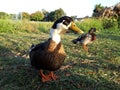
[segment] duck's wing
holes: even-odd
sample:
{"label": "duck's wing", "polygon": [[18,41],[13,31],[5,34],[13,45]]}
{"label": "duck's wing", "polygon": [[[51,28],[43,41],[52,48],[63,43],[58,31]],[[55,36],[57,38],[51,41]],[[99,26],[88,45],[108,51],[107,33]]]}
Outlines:
{"label": "duck's wing", "polygon": [[44,43],[40,43],[36,45],[32,45],[30,49],[30,53],[32,51],[37,51],[35,50],[42,49],[43,50],[45,48],[46,42],[42,42]]}
{"label": "duck's wing", "polygon": [[48,42],[52,39],[48,39],[48,40],[42,43],[40,43],[36,45],[32,45],[29,51],[32,52],[30,51],[42,50],[46,49],[46,47],[48,44]]}
{"label": "duck's wing", "polygon": [[32,45],[29,51],[29,54],[31,65],[37,69],[39,66],[38,64],[37,66],[38,59],[36,58],[40,58],[38,57],[42,55],[40,54],[39,56],[39,52],[43,51],[47,48],[46,47],[47,42],[42,42],[44,43],[40,43],[36,45]]}
{"label": "duck's wing", "polygon": [[97,40],[96,39],[96,34],[93,33],[92,36],[92,40],[91,41]]}
{"label": "duck's wing", "polygon": [[87,34],[83,34],[77,38],[77,42],[78,41],[84,40],[87,36]]}
{"label": "duck's wing", "polygon": [[74,39],[71,41],[75,44],[82,42],[86,37],[86,34],[83,34],[81,35],[75,39]]}
{"label": "duck's wing", "polygon": [[87,34],[85,38],[82,42],[85,46],[86,45],[91,42],[92,36],[89,34]]}

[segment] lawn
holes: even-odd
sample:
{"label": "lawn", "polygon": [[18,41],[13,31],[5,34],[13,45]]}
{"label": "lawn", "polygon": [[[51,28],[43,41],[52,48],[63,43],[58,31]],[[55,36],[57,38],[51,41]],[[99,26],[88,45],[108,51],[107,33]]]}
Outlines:
{"label": "lawn", "polygon": [[55,71],[55,73],[59,76],[59,80],[43,83],[42,84],[41,79],[39,76],[38,71],[31,67],[28,54],[29,54],[29,49],[32,43],[36,44],[40,42],[42,42],[48,39],[49,35],[49,33],[45,32],[28,32],[16,31],[13,33],[0,33],[0,90],[120,90],[120,31],[118,30],[110,30],[100,31],[96,33],[97,35],[97,39],[95,42],[88,46],[89,50],[89,52],[88,53],[84,51],[82,47],[80,45],[76,45],[71,42],[71,40],[79,36],[77,35],[79,34],[67,33],[64,35],[62,35],[62,42],[64,46],[65,50],[67,54],[67,57],[63,65],[59,70]]}

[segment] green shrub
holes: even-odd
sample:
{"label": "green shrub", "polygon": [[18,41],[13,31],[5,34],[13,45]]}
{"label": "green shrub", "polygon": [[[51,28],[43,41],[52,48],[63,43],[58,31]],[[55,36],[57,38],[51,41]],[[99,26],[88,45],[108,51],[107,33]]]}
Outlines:
{"label": "green shrub", "polygon": [[118,18],[118,27],[120,30],[120,15]]}
{"label": "green shrub", "polygon": [[[28,32],[38,32],[38,24],[35,22],[25,21],[21,21],[21,26],[20,30]],[[19,28],[18,29],[19,31]]]}
{"label": "green shrub", "polygon": [[103,18],[102,23],[102,25],[104,29],[108,29],[112,28],[113,29],[117,29],[118,28],[118,24],[117,19],[113,18]]}
{"label": "green shrub", "polygon": [[38,28],[41,32],[48,33],[49,33],[49,31],[52,25],[52,22],[39,22],[38,27]]}
{"label": "green shrub", "polygon": [[25,21],[20,21],[6,20],[0,20],[0,33],[14,33],[20,31],[21,31],[25,32],[23,31],[28,32],[37,32],[38,30],[38,24],[33,22]]}
{"label": "green shrub", "polygon": [[12,32],[14,24],[13,26],[13,22],[11,25],[11,22],[6,20],[0,20],[0,32]]}
{"label": "green shrub", "polygon": [[42,12],[38,11],[36,12],[31,14],[30,17],[31,21],[42,21],[44,18],[44,14]]}
{"label": "green shrub", "polygon": [[87,18],[89,19],[84,19],[81,21],[76,23],[79,27],[80,28],[84,31],[86,32],[92,27],[94,27],[98,30],[102,30],[103,29],[102,26],[101,20],[102,21],[101,19],[91,18]]}
{"label": "green shrub", "polygon": [[[4,32],[5,33],[9,33],[24,32],[38,32],[49,33],[49,31],[53,23],[54,22],[39,22],[38,20],[38,22],[23,20],[19,21],[18,19],[18,21],[10,20],[6,20],[0,19],[0,33]],[[119,31],[118,24],[120,20],[116,21],[118,20],[110,19],[111,20],[107,19],[102,19],[90,18],[86,18],[88,19],[83,19],[85,20],[81,21],[76,22],[76,23],[79,28],[85,32],[89,32],[88,31],[91,27],[95,27],[98,31],[103,32],[109,32],[107,33],[111,32],[110,33],[115,30],[116,30],[117,33],[118,29]]]}

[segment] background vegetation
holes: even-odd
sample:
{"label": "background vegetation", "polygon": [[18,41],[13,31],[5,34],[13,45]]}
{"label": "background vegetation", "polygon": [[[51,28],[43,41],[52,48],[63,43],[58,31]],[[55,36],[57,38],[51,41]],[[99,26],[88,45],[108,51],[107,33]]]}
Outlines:
{"label": "background vegetation", "polygon": [[30,14],[26,12],[21,12],[18,14],[8,14],[4,12],[0,12],[0,19],[8,19],[19,20],[23,20],[38,21],[54,21],[63,16],[66,15],[63,9],[59,8],[60,9],[57,9],[54,11],[49,12],[43,9],[42,11],[37,11],[31,14]]}

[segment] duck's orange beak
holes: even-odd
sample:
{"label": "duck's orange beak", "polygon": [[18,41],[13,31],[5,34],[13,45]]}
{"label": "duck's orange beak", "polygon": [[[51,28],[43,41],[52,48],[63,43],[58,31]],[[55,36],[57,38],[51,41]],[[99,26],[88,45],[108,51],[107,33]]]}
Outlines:
{"label": "duck's orange beak", "polygon": [[79,33],[81,34],[85,33],[80,29],[78,28],[74,22],[71,22],[71,26],[69,27],[70,29]]}

